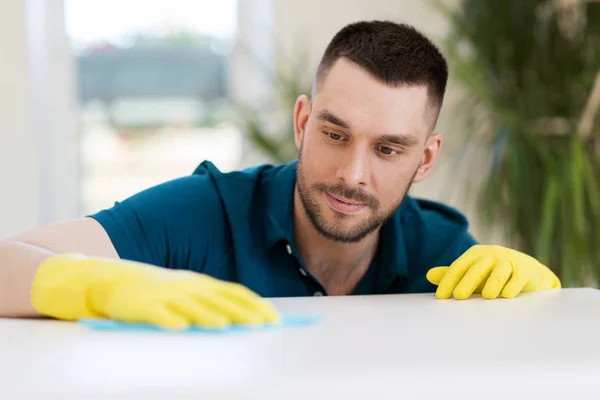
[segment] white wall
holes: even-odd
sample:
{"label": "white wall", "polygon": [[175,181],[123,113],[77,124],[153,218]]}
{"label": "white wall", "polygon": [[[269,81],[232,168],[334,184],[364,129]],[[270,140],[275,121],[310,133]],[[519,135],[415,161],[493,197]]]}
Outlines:
{"label": "white wall", "polygon": [[[234,48],[229,63],[229,94],[234,101],[245,106],[250,105],[256,106],[269,97],[273,89],[273,77],[269,72],[274,64],[275,56],[273,36],[274,22],[275,0],[238,0],[237,19],[237,30]],[[264,157],[255,150],[251,142],[244,135],[242,139],[244,143],[239,168],[248,167],[266,162]]]}
{"label": "white wall", "polygon": [[[276,0],[275,27],[277,34],[277,40],[283,48],[292,49],[299,43],[309,43],[312,51],[312,59],[318,61],[328,42],[338,30],[348,23],[363,20],[377,19],[408,23],[414,26],[435,40],[443,37],[448,28],[443,18],[431,8],[430,1],[414,0],[304,0],[300,2],[293,0]],[[456,0],[446,0],[450,3],[456,3]]]}
{"label": "white wall", "polygon": [[17,0],[4,0],[0,6],[0,53],[2,60],[0,64],[0,206],[0,238],[25,228],[30,228],[37,224],[39,219],[38,196],[38,179],[34,137],[31,120],[32,106],[28,68],[27,41],[25,26],[25,4]]}
{"label": "white wall", "polygon": [[77,216],[79,212],[78,169],[77,165],[78,149],[74,124],[74,100],[71,62],[67,39],[64,33],[62,0],[1,0],[0,5],[0,239],[46,223]]}

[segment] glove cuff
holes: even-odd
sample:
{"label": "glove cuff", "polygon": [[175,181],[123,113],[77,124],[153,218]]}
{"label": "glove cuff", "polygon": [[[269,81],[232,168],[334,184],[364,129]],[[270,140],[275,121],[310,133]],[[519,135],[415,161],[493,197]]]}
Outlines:
{"label": "glove cuff", "polygon": [[64,320],[77,320],[81,318],[101,318],[105,316],[93,308],[89,301],[89,285],[93,274],[88,267],[90,262],[86,263],[87,257],[77,254],[64,254],[51,257],[43,262],[37,270],[31,289],[31,302],[35,310],[40,314]]}

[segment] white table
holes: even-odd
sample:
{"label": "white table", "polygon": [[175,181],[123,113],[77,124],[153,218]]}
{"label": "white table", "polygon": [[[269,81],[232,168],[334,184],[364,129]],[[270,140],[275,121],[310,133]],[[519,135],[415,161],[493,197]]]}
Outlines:
{"label": "white table", "polygon": [[288,313],[321,313],[325,319],[310,327],[249,332],[219,336],[138,332],[101,332],[68,322],[0,319],[0,399],[29,398],[133,398],[184,398],[207,399],[237,398],[266,399],[364,398],[375,399],[495,399],[600,398],[600,291],[589,289],[564,289],[522,295],[516,299],[487,301],[479,298],[464,301],[435,299],[433,295],[408,295],[274,299],[278,309]]}

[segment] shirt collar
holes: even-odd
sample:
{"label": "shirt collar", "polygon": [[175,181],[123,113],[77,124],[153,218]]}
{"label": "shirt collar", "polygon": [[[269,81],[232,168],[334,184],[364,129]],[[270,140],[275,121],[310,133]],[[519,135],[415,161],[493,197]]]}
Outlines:
{"label": "shirt collar", "polygon": [[[265,233],[266,243],[269,249],[281,242],[293,243],[294,237],[294,192],[296,181],[296,173],[297,161],[295,160],[277,169],[266,181],[266,195],[265,204],[266,210]],[[378,252],[376,259],[379,264],[377,280],[383,284],[392,280],[399,276],[407,277],[408,273],[405,243],[401,220],[401,213],[403,208],[402,205],[382,227]]]}

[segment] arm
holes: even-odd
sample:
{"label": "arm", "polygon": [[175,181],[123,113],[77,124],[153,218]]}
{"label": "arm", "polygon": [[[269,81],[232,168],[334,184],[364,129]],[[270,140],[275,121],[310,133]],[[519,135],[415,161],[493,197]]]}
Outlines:
{"label": "arm", "polygon": [[38,315],[31,305],[31,286],[36,272],[40,264],[50,257],[59,253],[77,253],[106,258],[118,258],[117,253],[105,231],[99,223],[89,217],[76,220],[49,225],[6,240],[0,241],[0,317],[33,317]]}
{"label": "arm", "polygon": [[467,299],[474,293],[481,293],[485,299],[494,299],[500,296],[507,298],[517,297],[518,293],[561,288],[561,282],[554,272],[534,258],[524,253],[498,245],[474,245],[448,267],[444,266],[433,268],[427,273],[427,279],[434,284],[439,285],[435,295],[442,300],[453,296],[458,299]]}
{"label": "arm", "polygon": [[[210,243],[211,236],[224,224],[218,213],[220,203],[209,178],[196,176],[173,181],[145,190],[120,203],[89,218],[48,226],[0,243],[0,316],[23,317],[42,315],[67,320],[78,320],[82,318],[108,318],[127,322],[150,323],[167,328],[181,329],[193,324],[209,327],[222,327],[233,323],[256,324],[279,321],[279,316],[273,305],[240,284],[221,281],[204,274],[189,271],[187,257],[192,250],[202,252]],[[203,228],[194,236],[194,228]]]}
{"label": "arm", "polygon": [[468,232],[468,224],[466,218],[446,207],[435,203],[425,201],[420,203],[422,212],[428,213],[429,224],[422,224],[428,228],[425,233],[426,253],[424,265],[429,267],[426,276],[431,288],[435,290],[437,297],[443,299],[453,296],[458,299],[467,299],[474,293],[481,293],[485,299],[494,299],[498,297],[512,298],[523,292],[560,288],[561,284],[557,276],[548,268],[532,257],[520,252],[500,246],[479,244]]}

